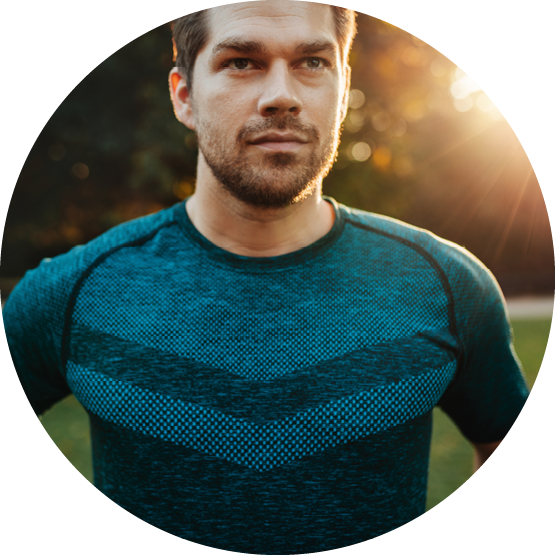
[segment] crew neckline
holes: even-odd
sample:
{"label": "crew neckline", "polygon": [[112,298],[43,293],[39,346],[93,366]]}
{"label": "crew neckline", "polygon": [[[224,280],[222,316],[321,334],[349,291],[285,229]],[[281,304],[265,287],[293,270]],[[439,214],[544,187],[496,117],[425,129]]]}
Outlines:
{"label": "crew neckline", "polygon": [[176,219],[181,229],[190,240],[198,246],[213,260],[238,269],[249,270],[259,270],[282,269],[300,265],[318,256],[329,248],[341,235],[345,224],[343,212],[337,202],[331,197],[324,196],[321,198],[331,204],[335,213],[335,218],[331,229],[323,236],[309,245],[298,250],[281,255],[269,257],[252,257],[236,254],[221,248],[210,241],[198,231],[190,219],[185,207],[188,198],[176,206]]}

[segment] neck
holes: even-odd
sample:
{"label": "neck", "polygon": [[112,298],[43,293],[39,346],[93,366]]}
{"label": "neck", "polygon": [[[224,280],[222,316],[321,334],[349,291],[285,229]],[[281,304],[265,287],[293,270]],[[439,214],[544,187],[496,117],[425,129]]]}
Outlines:
{"label": "neck", "polygon": [[313,243],[329,232],[334,222],[335,214],[332,206],[321,198],[320,187],[311,195],[302,201],[286,207],[277,209],[263,209],[245,204],[223,188],[214,178],[203,179],[199,173],[195,194],[187,201],[186,210],[195,228],[209,241],[221,248],[235,254],[252,257],[269,257],[281,255],[296,251]]}

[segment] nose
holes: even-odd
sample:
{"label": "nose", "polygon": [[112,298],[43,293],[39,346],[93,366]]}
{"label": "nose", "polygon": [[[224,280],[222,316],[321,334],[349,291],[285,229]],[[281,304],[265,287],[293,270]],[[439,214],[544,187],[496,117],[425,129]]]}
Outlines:
{"label": "nose", "polygon": [[273,64],[268,71],[263,84],[264,89],[259,99],[258,106],[258,111],[263,117],[280,116],[288,114],[298,115],[302,110],[302,103],[300,97],[295,89],[295,82],[287,62],[280,61]]}

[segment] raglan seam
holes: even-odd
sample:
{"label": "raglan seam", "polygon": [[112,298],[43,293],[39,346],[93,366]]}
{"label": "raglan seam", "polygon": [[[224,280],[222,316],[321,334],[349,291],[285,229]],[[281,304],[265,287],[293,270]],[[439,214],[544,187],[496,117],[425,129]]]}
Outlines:
{"label": "raglan seam", "polygon": [[367,224],[353,220],[346,216],[345,223],[357,228],[361,229],[381,235],[397,241],[414,250],[421,256],[427,260],[437,273],[445,293],[448,299],[449,327],[460,349],[457,359],[457,367],[455,375],[444,393],[446,394],[458,380],[463,371],[466,358],[466,353],[464,344],[458,333],[454,297],[449,280],[446,273],[436,257],[429,253],[424,247],[413,241]]}
{"label": "raglan seam", "polygon": [[[457,362],[457,371],[448,389],[451,387],[461,373],[464,365],[465,355],[464,345],[458,333],[454,298],[448,278],[444,270],[436,258],[428,252],[421,245],[410,240],[367,224],[355,221],[346,216],[344,222],[358,228],[390,238],[412,249],[425,259],[436,271],[448,300],[449,324],[450,330],[459,345],[460,350]],[[180,224],[175,218],[162,224],[147,234],[112,247],[98,256],[83,270],[74,285],[67,304],[61,341],[60,365],[62,374],[65,378],[72,316],[80,289],[91,273],[110,256],[121,249],[128,247],[143,245],[155,237],[163,228]]]}
{"label": "raglan seam", "polygon": [[60,349],[60,371],[65,380],[66,374],[66,369],[68,358],[68,352],[71,330],[71,322],[79,291],[86,280],[95,269],[114,253],[124,248],[143,245],[154,238],[161,230],[177,224],[176,219],[172,219],[163,223],[144,235],[139,236],[139,237],[111,247],[106,251],[99,255],[82,270],[73,287],[66,307]]}

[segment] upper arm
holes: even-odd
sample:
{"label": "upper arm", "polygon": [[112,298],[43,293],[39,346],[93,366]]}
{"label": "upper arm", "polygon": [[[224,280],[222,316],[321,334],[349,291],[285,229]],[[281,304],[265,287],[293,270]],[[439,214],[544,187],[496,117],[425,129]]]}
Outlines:
{"label": "upper arm", "polygon": [[7,340],[14,365],[23,388],[35,412],[39,414],[70,393],[62,371],[60,358],[63,327],[68,294],[68,283],[54,269],[50,270],[49,261],[44,261],[38,268],[26,274],[9,296],[2,313]]}
{"label": "upper arm", "polygon": [[[514,350],[512,334],[502,293],[491,273],[477,260],[461,251],[457,253],[458,259],[450,270],[449,280],[452,285],[455,325],[461,345],[461,355],[456,377],[438,404],[455,422],[467,438],[477,446],[498,444],[505,436],[518,416],[528,396],[528,390],[519,361]],[[479,452],[487,453],[487,448],[478,447]]]}

